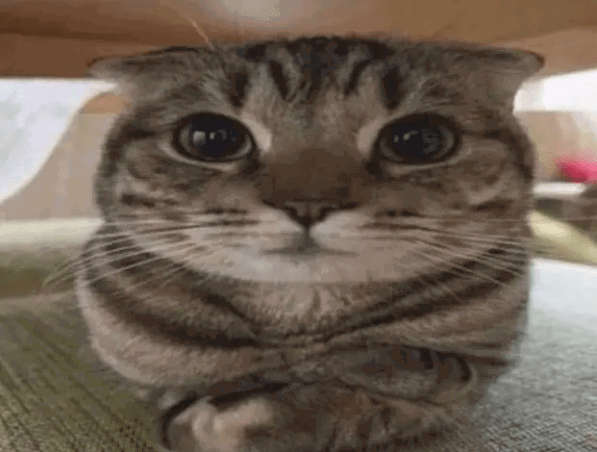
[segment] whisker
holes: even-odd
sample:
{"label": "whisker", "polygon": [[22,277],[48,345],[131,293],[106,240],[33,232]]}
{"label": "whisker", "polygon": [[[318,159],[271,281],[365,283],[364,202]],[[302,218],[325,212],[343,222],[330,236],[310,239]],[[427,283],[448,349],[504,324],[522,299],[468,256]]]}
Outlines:
{"label": "whisker", "polygon": [[[123,241],[128,238],[123,235],[117,239],[109,240],[102,240],[89,246],[85,247],[83,251],[75,258],[64,264],[57,269],[42,283],[42,287],[51,282],[56,278],[64,273],[73,269],[77,266],[98,256],[104,255],[115,254],[130,249],[139,248],[139,245],[133,244],[129,244],[126,246],[104,251],[103,253],[98,253],[95,251],[104,249],[108,246],[116,244]],[[169,240],[150,240],[150,244],[164,244],[169,243]],[[169,235],[167,234],[156,234],[155,238],[166,237]],[[94,240],[98,239],[94,236]],[[85,255],[90,255],[86,257]]]}
{"label": "whisker", "polygon": [[554,248],[547,243],[537,243],[534,235],[524,237],[519,240],[505,240],[495,239],[491,236],[481,237],[483,236],[476,237],[478,236],[469,237],[465,235],[450,235],[446,233],[438,233],[438,239],[444,236],[453,239],[459,239],[466,243],[468,242],[472,245],[491,245],[514,246],[518,246],[538,252],[548,252]]}
{"label": "whisker", "polygon": [[215,46],[210,40],[206,33],[198,25],[195,20],[188,16],[188,12],[181,11],[173,5],[165,3],[167,4],[163,4],[174,13],[181,19],[190,24],[197,34],[205,43],[210,50],[215,50]]}
{"label": "whisker", "polygon": [[404,225],[410,225],[417,226],[426,223],[430,223],[434,225],[438,223],[443,224],[450,222],[462,222],[469,223],[473,222],[479,224],[493,224],[497,223],[526,225],[529,221],[544,221],[540,219],[532,218],[533,212],[539,212],[551,218],[572,222],[579,221],[588,221],[597,219],[597,215],[556,215],[545,213],[541,210],[537,209],[532,209],[527,215],[511,217],[487,218],[480,217],[471,212],[469,216],[448,216],[444,217],[438,216],[419,216],[412,224],[405,220]]}
{"label": "whisker", "polygon": [[[597,216],[579,216],[555,215],[547,213],[537,210],[539,212],[547,216],[551,219],[555,219],[568,222],[592,221],[597,219]],[[483,219],[475,219],[475,222],[482,223],[521,223],[528,222],[529,218],[528,217],[524,219],[507,218]],[[534,222],[546,222],[549,220],[545,220],[534,218],[531,220]]]}
{"label": "whisker", "polygon": [[[120,267],[116,270],[111,272],[104,273],[93,278],[84,280],[85,284],[90,284],[98,280],[113,276],[136,267],[160,260],[164,260],[164,256],[154,256],[154,257],[147,259],[142,260],[138,262]],[[158,250],[162,252],[166,251],[170,252],[175,251],[180,251],[180,246],[183,245],[183,250],[191,246],[196,246],[195,244],[191,245],[187,243],[181,244],[180,243],[173,246],[168,247],[165,249]],[[107,263],[110,264],[125,259],[121,257],[120,258],[108,261]],[[153,249],[154,250],[145,250],[145,252],[154,252],[157,250]]]}
{"label": "whisker", "polygon": [[[131,237],[131,233],[127,231],[105,232],[100,231],[92,235],[92,239],[101,239],[101,241],[86,248],[85,253],[90,253],[95,252],[94,256],[82,256],[74,260],[67,263],[56,272],[49,276],[42,284],[42,288],[51,284],[56,285],[66,280],[72,276],[71,272],[84,265],[98,256],[102,257],[114,255],[135,247],[135,245],[131,245],[114,249],[109,251],[105,251],[99,255],[95,251],[120,242]],[[151,245],[165,245],[172,241],[167,238],[182,230],[187,230],[197,228],[207,228],[215,226],[222,226],[254,224],[253,222],[224,220],[215,222],[195,223],[183,226],[176,224],[171,224],[167,227],[155,227],[135,231],[136,237],[142,237],[145,241],[149,240]],[[148,222],[141,222],[145,225],[166,224],[168,222],[154,221]],[[125,258],[121,254],[118,258]],[[131,257],[130,253],[126,256]]]}
{"label": "whisker", "polygon": [[180,231],[198,229],[207,229],[215,227],[219,227],[244,226],[249,225],[254,226],[262,223],[255,222],[233,221],[226,221],[199,223],[195,223],[183,226],[177,225],[173,225],[166,227],[153,228],[149,229],[130,230],[126,230],[114,232],[110,232],[106,231],[102,232],[97,232],[91,236],[97,238],[120,238],[129,237],[134,234],[138,236],[142,235],[147,237],[148,236],[156,234],[173,234]]}
{"label": "whisker", "polygon": [[425,282],[431,281],[431,283],[436,287],[440,286],[438,287],[442,290],[446,292],[459,302],[463,301],[461,297],[460,297],[445,283],[441,281],[437,278],[432,278],[431,275],[425,272],[420,272],[417,276],[421,278]]}
{"label": "whisker", "polygon": [[[431,260],[430,258],[429,254],[421,250],[417,249],[411,250],[420,257],[427,260],[430,260],[434,267],[440,267],[445,266],[446,263],[450,263],[450,261],[445,261],[440,259],[439,265],[437,264],[437,260]],[[470,279],[472,271],[464,272],[457,268],[451,268],[453,269],[448,268],[451,274],[458,276],[462,276]]]}
{"label": "whisker", "polygon": [[438,230],[433,232],[434,236],[431,236],[420,234],[407,237],[403,236],[398,236],[396,237],[387,235],[375,236],[358,236],[359,241],[360,240],[393,241],[398,241],[402,242],[406,240],[414,239],[418,239],[422,237],[430,239],[439,239],[443,238],[460,240],[465,243],[478,246],[487,245],[521,246],[522,247],[526,246],[533,238],[522,238],[518,240],[510,238],[511,239],[501,239],[502,236],[498,235],[473,234],[463,233],[451,233]]}
{"label": "whisker", "polygon": [[105,218],[106,222],[114,221],[115,217],[119,221],[127,219],[147,218],[148,217],[163,221],[180,221],[178,220],[171,220],[160,215],[166,214],[179,215],[206,216],[220,216],[224,215],[241,216],[245,216],[249,214],[249,211],[239,209],[227,208],[188,209],[176,208],[161,211],[158,209],[147,212],[124,213],[118,214],[113,218]]}
{"label": "whisker", "polygon": [[518,269],[511,268],[514,263],[524,263],[526,260],[520,260],[520,256],[526,256],[527,252],[524,249],[525,255],[517,254],[512,256],[512,259],[506,259],[505,257],[499,258],[492,257],[485,255],[477,256],[474,252],[470,253],[459,251],[462,248],[455,249],[455,247],[444,246],[443,244],[433,243],[428,243],[425,245],[439,251],[445,252],[445,255],[453,257],[457,257],[466,259],[475,258],[476,261],[483,263],[488,267],[509,272],[518,275],[524,274]]}
{"label": "whisker", "polygon": [[96,233],[90,236],[90,240],[97,240],[101,239],[103,244],[116,243],[128,239],[140,238],[165,237],[169,236],[173,239],[178,237],[175,229],[164,228],[162,229],[154,229],[131,231]]}
{"label": "whisker", "polygon": [[[468,268],[463,265],[447,259],[440,255],[433,255],[426,253],[421,252],[421,256],[433,262],[437,262],[441,266],[443,266],[454,269],[457,269],[475,277],[476,278],[480,278],[493,283],[499,286],[508,287],[505,284],[487,275],[486,273],[477,271],[476,272]],[[428,245],[425,243],[420,241],[424,245]]]}
{"label": "whisker", "polygon": [[388,223],[375,223],[376,225],[381,226],[379,229],[387,228],[395,231],[404,233],[413,232],[428,232],[450,234],[466,234],[470,236],[488,237],[501,238],[509,240],[513,239],[512,235],[516,232],[522,232],[525,230],[518,228],[515,230],[510,230],[499,233],[488,232],[478,229],[470,231],[468,230],[446,230],[446,227],[436,226],[430,227],[429,225],[393,223],[386,222]]}
{"label": "whisker", "polygon": [[[165,278],[169,280],[175,276],[177,272],[185,270],[184,262],[188,261],[197,256],[192,255],[184,259],[178,259],[182,256],[201,248],[202,247],[192,244],[187,244],[187,247],[175,251],[168,257],[172,260],[169,265],[163,269],[165,273],[163,273],[157,278],[146,278],[139,282],[132,284],[126,284],[126,291],[129,292],[134,289],[138,289],[150,282],[155,283]],[[165,283],[159,286],[164,287]],[[176,257],[176,261],[171,259]],[[172,277],[168,278],[168,276]]]}
{"label": "whisker", "polygon": [[[118,258],[111,261],[116,262],[119,260],[125,259],[148,252],[147,249],[140,249],[136,246],[128,246],[113,250],[107,251],[100,253],[96,252],[86,257],[82,257],[67,266],[67,268],[60,271],[59,275],[54,275],[46,285],[46,283],[42,284],[42,288],[49,284],[58,285],[76,274],[77,271],[82,271],[90,263],[97,258],[110,257],[115,256]],[[137,251],[128,253],[122,253],[129,249],[137,249]],[[170,242],[161,242],[157,245],[164,245]]]}
{"label": "whisker", "polygon": [[472,243],[484,244],[507,245],[520,246],[531,240],[531,237],[523,237],[519,239],[511,238],[501,238],[507,236],[469,233],[462,233],[437,231],[436,233],[438,237],[467,240]]}
{"label": "whisker", "polygon": [[[180,260],[175,263],[174,270],[167,272],[163,275],[166,278],[160,286],[160,288],[166,286],[176,275],[176,273],[185,269],[185,264],[186,264],[196,258],[195,254]],[[216,275],[210,274],[199,281],[202,285],[205,282],[215,278]],[[202,257],[205,257],[205,253],[202,253]],[[214,251],[210,252],[212,253],[208,253],[208,255],[214,253]],[[197,281],[194,281],[194,284],[197,284]],[[161,277],[158,281],[162,279]]]}

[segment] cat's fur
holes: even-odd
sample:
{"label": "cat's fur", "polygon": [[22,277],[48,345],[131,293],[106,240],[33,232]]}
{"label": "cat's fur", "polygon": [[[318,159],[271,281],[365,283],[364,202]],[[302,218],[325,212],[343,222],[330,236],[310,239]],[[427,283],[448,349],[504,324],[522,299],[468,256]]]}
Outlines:
{"label": "cat's fur", "polygon": [[[77,288],[93,346],[103,360],[128,379],[145,386],[163,414],[162,441],[176,451],[333,451],[392,450],[398,441],[462,420],[489,383],[513,362],[516,345],[524,329],[528,285],[525,217],[530,204],[533,163],[531,145],[512,115],[513,98],[520,84],[542,65],[536,54],[460,44],[339,38],[303,38],[216,48],[173,48],[132,57],[101,60],[92,67],[96,75],[116,81],[131,103],[109,133],[96,181],[96,194],[105,222],[87,246]],[[449,118],[459,130],[459,152],[444,162],[424,166],[402,165],[379,160],[371,152],[379,128],[395,117],[430,112]],[[238,163],[216,164],[189,163],[176,158],[171,149],[173,128],[182,117],[201,111],[217,112],[240,120],[250,129],[260,150],[257,157]],[[279,206],[304,199],[333,205],[336,210],[311,229],[312,238],[335,254],[270,254],[271,249],[286,247],[302,229]]]}

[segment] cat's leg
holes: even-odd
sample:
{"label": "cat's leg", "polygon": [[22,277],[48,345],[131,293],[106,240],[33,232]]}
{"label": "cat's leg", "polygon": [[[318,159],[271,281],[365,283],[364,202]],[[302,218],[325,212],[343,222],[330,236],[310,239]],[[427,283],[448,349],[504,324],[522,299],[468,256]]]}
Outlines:
{"label": "cat's leg", "polygon": [[165,439],[164,443],[170,450],[178,452],[229,452],[250,451],[247,433],[252,428],[259,428],[259,426],[271,425],[273,421],[272,417],[273,413],[267,401],[262,398],[250,398],[236,404],[234,409],[223,409],[212,403],[208,397],[198,400],[177,416],[170,421],[164,429]]}
{"label": "cat's leg", "polygon": [[171,450],[178,452],[294,452],[370,451],[382,449],[392,451],[390,444],[400,438],[409,438],[443,424],[450,415],[444,407],[423,403],[372,397],[361,390],[330,384],[314,384],[308,386],[286,387],[273,393],[260,393],[236,400],[222,403],[218,400],[202,399],[193,402],[181,412],[169,420],[164,429],[165,440]]}

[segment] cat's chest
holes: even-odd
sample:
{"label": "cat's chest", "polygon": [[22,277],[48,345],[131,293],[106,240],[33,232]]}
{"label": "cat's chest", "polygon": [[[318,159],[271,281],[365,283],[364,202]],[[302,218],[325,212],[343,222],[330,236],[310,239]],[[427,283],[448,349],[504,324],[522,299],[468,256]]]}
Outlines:
{"label": "cat's chest", "polygon": [[234,381],[219,381],[207,389],[206,393],[212,396],[218,396],[229,392],[248,391],[271,385],[297,385],[321,383],[338,384],[361,389],[372,395],[382,397],[414,399],[456,389],[466,384],[470,377],[456,358],[442,355],[437,353],[403,346],[380,346],[370,347],[361,346],[342,349],[292,363],[292,355],[287,357],[288,361],[286,366],[260,372],[258,380],[246,376]]}
{"label": "cat's chest", "polygon": [[231,294],[228,299],[253,324],[254,331],[263,339],[285,338],[285,341],[304,336],[317,336],[329,334],[339,328],[345,327],[359,318],[361,312],[367,312],[389,294],[382,289],[376,291],[362,286],[340,285],[295,284],[255,285],[249,290]]}

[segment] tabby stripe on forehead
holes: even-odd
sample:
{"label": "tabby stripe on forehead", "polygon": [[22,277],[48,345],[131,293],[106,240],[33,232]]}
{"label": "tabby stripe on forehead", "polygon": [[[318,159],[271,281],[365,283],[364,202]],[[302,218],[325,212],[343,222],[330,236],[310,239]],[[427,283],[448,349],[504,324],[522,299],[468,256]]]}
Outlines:
{"label": "tabby stripe on forehead", "polygon": [[344,94],[347,96],[357,89],[360,77],[367,67],[376,62],[390,56],[392,53],[391,49],[384,46],[373,45],[368,48],[371,54],[371,56],[363,60],[358,61],[353,67],[348,78],[348,81],[344,89]]}
{"label": "tabby stripe on forehead", "polygon": [[344,89],[344,94],[347,96],[356,90],[361,75],[368,66],[373,63],[374,60],[370,58],[360,61],[355,64],[349,76],[348,81]]}
{"label": "tabby stripe on forehead", "polygon": [[238,72],[231,75],[229,83],[228,92],[228,96],[231,103],[234,107],[240,108],[244,103],[246,96],[247,88],[249,81],[249,77],[248,73],[244,72]]}
{"label": "tabby stripe on forehead", "polygon": [[259,43],[260,44],[253,45],[247,48],[243,49],[242,56],[247,60],[252,62],[257,63],[261,62],[264,58],[266,53],[269,42]]}
{"label": "tabby stripe on forehead", "polygon": [[282,99],[287,100],[289,93],[289,82],[284,73],[282,65],[278,62],[270,59],[267,63],[268,72],[279,92]]}
{"label": "tabby stripe on forehead", "polygon": [[400,83],[400,76],[398,67],[394,66],[389,69],[382,78],[381,84],[382,86],[383,99],[387,108],[391,110],[392,109],[396,108],[400,100],[401,95],[399,83]]}

